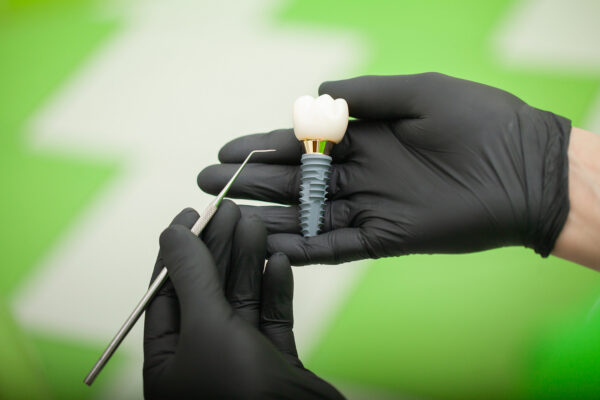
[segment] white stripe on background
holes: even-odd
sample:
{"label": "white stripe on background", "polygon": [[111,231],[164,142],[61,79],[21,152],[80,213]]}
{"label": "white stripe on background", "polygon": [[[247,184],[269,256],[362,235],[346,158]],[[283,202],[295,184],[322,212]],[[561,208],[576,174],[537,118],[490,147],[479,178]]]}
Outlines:
{"label": "white stripe on background", "polygon": [[[517,2],[498,29],[493,38],[493,45],[501,62],[509,66],[524,67],[535,70],[578,72],[587,75],[600,76],[600,0],[529,0]],[[587,118],[580,127],[600,134],[600,92],[596,101],[589,111]]]}

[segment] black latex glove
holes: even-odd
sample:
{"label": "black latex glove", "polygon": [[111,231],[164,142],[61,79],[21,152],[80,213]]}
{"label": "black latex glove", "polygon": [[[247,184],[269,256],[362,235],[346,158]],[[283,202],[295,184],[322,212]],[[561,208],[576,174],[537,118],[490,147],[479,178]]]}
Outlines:
{"label": "black latex glove", "polygon": [[[547,257],[568,215],[567,154],[571,121],[554,114],[531,107],[507,92],[488,86],[435,73],[400,76],[368,76],[322,84],[319,93],[347,99],[351,116],[359,118],[350,122],[344,139],[333,148],[333,162],[323,234],[305,239],[300,235],[297,207],[260,207],[245,210],[261,217],[269,230],[268,251],[286,253],[293,264],[336,263],[357,259],[420,253],[462,253],[510,245],[524,245]],[[290,129],[242,137],[225,145],[218,154],[222,164],[206,168],[198,177],[199,187],[210,193],[216,193],[247,154],[253,149],[276,148],[277,152],[256,155],[229,192],[230,196],[293,205],[298,203],[301,147]]]}
{"label": "black latex glove", "polygon": [[266,231],[261,221],[256,218],[241,218],[239,209],[233,202],[225,201],[204,231],[202,241],[189,230],[199,215],[193,210],[185,209],[160,236],[161,247],[153,275],[153,280],[164,264],[168,267],[169,279],[146,310],[144,338],[144,394],[147,399],[189,399],[212,398],[241,399],[280,399],[343,398],[333,387],[304,368],[297,355],[292,327],[293,321],[292,299],[293,295],[293,277],[288,259],[282,254],[272,256],[263,272],[266,242]]}

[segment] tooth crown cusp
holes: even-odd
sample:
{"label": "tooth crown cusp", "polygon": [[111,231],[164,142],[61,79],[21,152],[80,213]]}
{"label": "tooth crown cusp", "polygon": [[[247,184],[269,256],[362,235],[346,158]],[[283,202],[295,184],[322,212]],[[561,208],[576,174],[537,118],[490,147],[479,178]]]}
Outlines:
{"label": "tooth crown cusp", "polygon": [[294,132],[298,140],[321,140],[330,141],[334,143],[339,143],[342,139],[345,133],[348,123],[349,112],[347,102],[343,99],[334,99],[330,96],[326,94],[315,99],[311,96],[302,96],[295,101],[293,109]]}

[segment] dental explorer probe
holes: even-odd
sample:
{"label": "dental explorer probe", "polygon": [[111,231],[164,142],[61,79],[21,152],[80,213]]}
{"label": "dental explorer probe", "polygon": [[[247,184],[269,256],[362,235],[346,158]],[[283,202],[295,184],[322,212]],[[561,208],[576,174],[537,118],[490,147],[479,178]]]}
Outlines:
{"label": "dental explorer probe", "polygon": [[[123,340],[135,324],[147,306],[158,290],[164,283],[168,277],[166,267],[163,267],[160,273],[152,283],[147,291],[117,333],[88,374],[84,380],[84,383],[90,386],[109,360]],[[214,215],[223,199],[234,182],[253,154],[261,152],[271,152],[275,149],[269,149],[267,150],[255,150],[249,153],[247,157],[221,191],[207,206],[203,211],[191,229],[192,234],[199,235]]]}

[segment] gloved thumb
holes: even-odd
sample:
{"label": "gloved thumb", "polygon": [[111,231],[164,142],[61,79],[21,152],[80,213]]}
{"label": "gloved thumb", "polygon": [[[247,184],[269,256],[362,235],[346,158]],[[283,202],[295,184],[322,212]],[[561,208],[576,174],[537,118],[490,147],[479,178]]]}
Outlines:
{"label": "gloved thumb", "polygon": [[168,275],[173,285],[180,304],[182,327],[183,328],[190,316],[200,314],[208,318],[212,316],[217,317],[222,314],[226,304],[213,259],[208,249],[201,240],[187,228],[181,225],[172,225],[163,232],[160,237],[160,244],[164,262],[168,271]]}
{"label": "gloved thumb", "polygon": [[384,76],[362,76],[350,79],[324,82],[319,86],[319,95],[328,94],[335,98],[344,98],[348,103],[350,115],[357,118],[366,119],[384,120],[404,118],[417,118],[421,116],[427,103],[423,98],[429,93],[427,89],[438,74],[430,73],[425,74]]}

